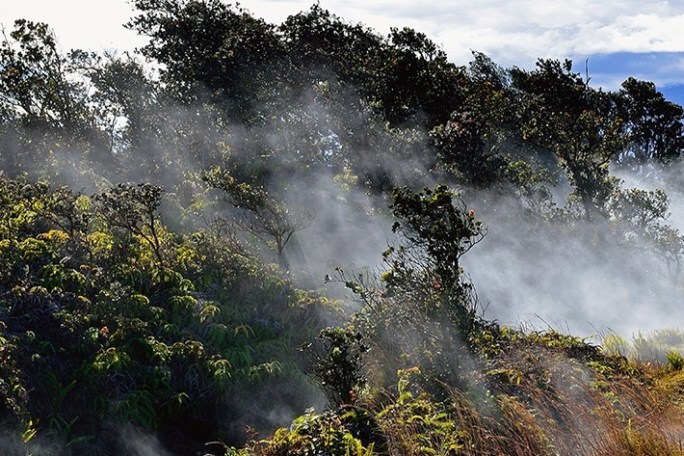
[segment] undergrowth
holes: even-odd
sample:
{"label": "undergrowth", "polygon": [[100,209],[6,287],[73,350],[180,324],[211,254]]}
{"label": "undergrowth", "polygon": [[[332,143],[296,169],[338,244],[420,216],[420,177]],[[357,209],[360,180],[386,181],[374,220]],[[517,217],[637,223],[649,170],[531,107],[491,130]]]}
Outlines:
{"label": "undergrowth", "polygon": [[396,385],[380,390],[367,385],[353,405],[339,406],[320,413],[310,411],[268,438],[260,439],[256,436],[241,450],[231,449],[225,454],[266,456],[283,455],[609,455],[681,455],[684,435],[682,400],[684,392],[684,373],[672,370],[667,364],[647,363],[612,354],[580,339],[553,331],[527,332],[491,324],[482,326],[473,336],[477,348],[474,363],[478,367],[466,389],[444,386],[449,392],[448,397],[438,399],[431,391],[432,387],[419,367],[398,370]]}

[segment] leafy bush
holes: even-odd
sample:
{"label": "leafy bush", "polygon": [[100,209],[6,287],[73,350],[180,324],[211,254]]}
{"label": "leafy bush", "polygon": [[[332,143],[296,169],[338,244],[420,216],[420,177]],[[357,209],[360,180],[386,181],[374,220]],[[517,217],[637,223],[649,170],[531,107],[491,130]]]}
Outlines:
{"label": "leafy bush", "polygon": [[349,327],[345,328],[341,327],[333,328],[329,327],[321,331],[318,337],[321,346],[317,350],[314,374],[319,381],[333,403],[338,406],[354,404],[361,389],[365,386],[366,376],[364,372],[364,356],[370,347],[364,343],[362,334]]}

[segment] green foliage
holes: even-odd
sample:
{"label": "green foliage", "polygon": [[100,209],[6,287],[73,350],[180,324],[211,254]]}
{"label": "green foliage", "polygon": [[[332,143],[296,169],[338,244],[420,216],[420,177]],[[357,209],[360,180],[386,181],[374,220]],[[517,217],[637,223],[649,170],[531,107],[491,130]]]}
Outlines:
{"label": "green foliage", "polygon": [[354,404],[358,397],[359,393],[364,387],[367,380],[364,371],[364,356],[370,347],[364,342],[362,334],[352,328],[344,328],[340,327],[334,328],[329,327],[321,331],[318,337],[320,345],[315,355],[316,361],[314,368],[314,374],[326,392],[330,401],[338,406]]}
{"label": "green foliage", "polygon": [[684,132],[683,128],[684,112],[682,107],[666,100],[662,93],[657,91],[654,83],[640,80],[631,77],[623,82],[618,104],[623,117],[628,123],[630,145],[618,156],[617,163],[631,169],[637,169],[642,166],[648,166],[650,160],[658,163],[667,163],[680,157],[684,146]]}
{"label": "green foliage", "polygon": [[393,450],[400,454],[431,455],[446,455],[457,454],[468,446],[470,438],[467,430],[458,428],[447,407],[430,399],[429,395],[421,394],[414,395],[410,390],[413,379],[420,372],[417,368],[400,371],[398,375],[398,396],[395,403],[391,404],[379,412],[377,416],[380,426],[386,434],[392,436]]}
{"label": "green foliage", "polygon": [[432,126],[445,120],[462,99],[461,87],[464,77],[462,69],[448,62],[446,53],[428,38],[425,34],[407,27],[391,29],[385,53],[382,57],[380,73],[376,80],[377,100],[382,109],[384,117],[394,125],[411,120],[422,112],[427,114],[426,126]]}
{"label": "green foliage", "polygon": [[159,224],[159,217],[157,210],[161,202],[163,191],[161,187],[151,184],[143,183],[136,186],[125,184],[120,184],[108,191],[97,196],[96,200],[100,203],[102,214],[114,228],[122,230],[126,240],[133,236],[139,236],[146,242],[153,251],[160,266],[164,266],[164,255],[162,249],[162,242]]}
{"label": "green foliage", "polygon": [[[399,370],[417,366],[423,374],[423,387],[435,396],[446,395],[449,387],[464,387],[469,381],[469,347],[471,333],[479,326],[475,308],[477,303],[471,284],[463,279],[458,259],[484,237],[481,224],[457,197],[443,185],[433,189],[414,194],[405,188],[395,190],[391,208],[398,220],[392,228],[404,235],[404,244],[397,248],[392,247],[383,254],[389,269],[380,276],[381,284],[375,283],[370,276],[350,279],[342,269],[336,269],[340,280],[365,306],[353,317],[354,325],[363,336],[373,355],[368,358],[369,372],[373,383],[387,387],[395,381],[394,375]],[[337,362],[342,366],[349,364],[347,353],[349,349],[337,351],[343,357]],[[351,381],[344,390],[354,385]]]}
{"label": "green foliage", "polygon": [[307,227],[312,221],[314,214],[312,210],[303,210],[299,213],[289,210],[285,204],[273,198],[262,188],[238,181],[227,172],[218,167],[214,167],[203,175],[203,179],[212,187],[222,190],[232,206],[243,211],[237,221],[238,225],[274,248],[282,267],[287,265],[284,255],[284,249],[295,233]]}
{"label": "green foliage", "polygon": [[332,412],[317,414],[311,409],[305,414],[295,419],[289,429],[279,429],[269,441],[269,454],[278,455],[298,455],[302,456],[320,454],[360,456],[373,456],[373,444],[366,446],[356,437],[352,433],[345,421],[345,417],[340,417]]}
{"label": "green foliage", "polygon": [[486,188],[496,185],[505,177],[501,174],[505,169],[507,158],[495,153],[489,153],[485,145],[485,125],[470,112],[454,112],[447,123],[437,126],[431,132],[431,138],[438,151],[440,159],[444,166],[456,172],[460,180],[475,187]]}
{"label": "green foliage", "polygon": [[472,296],[470,292],[470,284],[462,280],[463,273],[458,260],[484,237],[484,233],[481,222],[475,219],[475,211],[467,208],[457,195],[441,184],[433,190],[427,189],[415,194],[406,188],[396,189],[393,194],[392,211],[398,220],[392,227],[393,231],[402,233],[406,238],[407,244],[396,249],[391,248],[383,254],[390,268],[382,277],[391,294],[404,289],[423,289],[428,303],[431,295],[435,297],[434,310],[442,308],[447,312],[446,316],[466,335],[474,321]]}
{"label": "green foliage", "polygon": [[520,121],[523,139],[549,149],[555,154],[573,185],[585,219],[591,220],[604,213],[604,206],[615,186],[615,181],[609,176],[608,165],[626,145],[624,120],[619,116],[614,95],[589,87],[588,81],[584,81],[580,75],[572,71],[572,62],[568,60],[562,63],[554,60],[539,60],[535,71],[531,72],[515,69],[511,72],[513,87],[520,89],[522,94]]}
{"label": "green foliage", "polygon": [[0,50],[0,61],[4,62],[0,79],[1,105],[21,110],[25,123],[61,128],[72,133],[83,134],[87,117],[87,107],[85,101],[85,86],[79,82],[69,79],[66,72],[76,63],[81,55],[74,52],[68,59],[58,53],[56,37],[47,24],[34,22],[23,19],[15,20],[14,29],[8,38],[5,34]]}
{"label": "green foliage", "polygon": [[89,86],[82,76],[82,68],[88,65],[92,58],[91,54],[76,49],[65,55],[60,52],[56,37],[47,24],[20,19],[15,21],[13,30],[8,34],[3,30],[0,46],[0,138],[7,147],[0,154],[3,164],[3,170],[12,176],[28,173],[34,176],[51,177],[63,158],[68,157],[76,172],[71,175],[77,181],[81,179],[79,173],[86,164],[103,163],[107,158],[106,136],[99,128],[96,109],[90,102]]}
{"label": "green foliage", "polygon": [[[626,383],[658,384],[624,359],[606,357],[585,341],[551,331],[526,334],[477,320],[477,298],[461,267],[461,257],[482,239],[485,231],[472,210],[446,184],[415,192],[427,182],[447,182],[510,197],[541,222],[562,220],[605,225],[618,245],[663,259],[674,279],[680,278],[684,242],[679,232],[667,224],[668,198],[662,190],[623,189],[611,173],[612,164],[663,180],[683,151],[682,108],[666,101],[653,84],[629,78],[616,93],[593,89],[568,61],[540,60],[534,70],[504,69],[477,52],[468,67],[457,67],[423,32],[394,27],[386,38],[363,26],[348,23],[316,5],[276,26],[254,17],[247,10],[215,0],[135,0],[136,15],[127,26],[151,39],[140,55],[100,56],[78,50],[64,55],[48,25],[20,19],[0,43],[0,378],[0,424],[19,441],[38,446],[52,438],[65,443],[64,454],[119,453],[110,429],[126,423],[158,435],[174,454],[198,453],[208,439],[236,440],[234,416],[246,416],[265,430],[274,424],[254,411],[262,404],[297,412],[310,403],[310,387],[297,346],[317,340],[317,365],[312,369],[337,411],[306,414],[254,449],[267,454],[470,454],[539,454],[587,447],[585,443],[563,447],[554,430],[573,430],[572,415],[591,421],[585,429],[620,429],[614,440],[635,454],[670,450],[658,432],[631,421],[658,407],[667,401],[620,392]],[[400,244],[385,251],[386,270],[377,282],[368,275],[350,279],[339,269],[340,279],[364,305],[348,325],[322,329],[331,316],[339,322],[338,303],[293,286],[284,250],[314,218],[309,190],[320,187],[320,176],[330,176],[345,193],[326,197],[353,200],[357,190],[390,203]],[[669,364],[668,383],[676,394],[682,364],[679,335],[665,332],[627,342],[615,337],[603,345],[623,356]],[[568,206],[556,208],[549,187],[561,168],[573,188]],[[263,264],[249,240],[256,237],[274,251],[282,268]],[[478,420],[459,394],[475,397],[494,412]],[[597,407],[572,414],[566,398]],[[158,78],[140,62],[143,56],[156,65]],[[143,183],[110,185],[111,179]],[[378,206],[368,206],[365,213],[383,212]],[[595,445],[607,455],[615,447]],[[302,235],[299,248],[310,248]]]}
{"label": "green foliage", "polygon": [[607,204],[607,210],[613,224],[613,229],[616,238],[625,244],[633,247],[636,252],[644,245],[648,246],[667,267],[673,277],[678,277],[682,269],[681,259],[684,252],[684,239],[678,230],[665,223],[669,215],[669,201],[665,192],[659,189],[648,191],[634,188],[615,190]]}
{"label": "green foliage", "polygon": [[[275,27],[253,17],[241,8],[230,6],[216,0],[202,1],[175,0],[171,2],[155,0],[142,0],[133,2],[139,14],[131,20],[128,26],[139,33],[150,36],[150,43],[142,49],[143,55],[157,61],[164,66],[161,78],[172,87],[174,95],[188,103],[209,96],[212,101],[221,103],[230,116],[239,117],[249,115],[254,94],[272,70],[268,65],[282,53],[282,46],[275,33]],[[196,49],[192,55],[187,53],[187,49]]]}
{"label": "green foliage", "polygon": [[[149,185],[120,185],[91,199],[60,188],[53,190],[43,184],[29,184],[2,178],[0,216],[2,279],[0,304],[3,325],[0,393],[5,405],[0,420],[24,434],[24,441],[53,437],[67,440],[72,448],[85,451],[106,444],[105,417],[113,423],[127,423],[169,436],[170,445],[199,445],[220,433],[216,422],[205,422],[230,406],[236,388],[255,390],[277,377],[301,380],[301,367],[294,348],[321,326],[313,316],[328,304],[314,296],[299,292],[228,239],[212,238],[209,233],[170,237],[157,214],[162,189]],[[205,438],[174,434],[173,429],[202,424]],[[263,319],[263,305],[279,300],[280,311]],[[311,331],[301,331],[300,321],[306,321]]]}
{"label": "green foliage", "polygon": [[681,354],[677,352],[672,351],[667,353],[666,357],[667,357],[668,366],[671,370],[676,371],[681,371],[684,367],[684,358]]}
{"label": "green foliage", "polygon": [[424,248],[429,258],[434,264],[435,273],[447,288],[456,284],[460,277],[459,258],[482,238],[481,223],[474,220],[474,210],[467,211],[463,203],[453,201],[456,195],[445,186],[441,185],[432,190],[426,189],[419,193],[413,193],[407,188],[396,189],[393,194],[393,202],[391,208],[396,218],[400,219],[392,227],[394,232],[401,231],[413,245]]}
{"label": "green foliage", "polygon": [[288,17],[280,27],[289,56],[293,64],[309,81],[314,82],[320,79],[327,79],[330,72],[361,87],[370,87],[374,82],[376,60],[382,55],[382,40],[371,30],[360,24],[348,24],[338,17],[316,4],[308,10]]}

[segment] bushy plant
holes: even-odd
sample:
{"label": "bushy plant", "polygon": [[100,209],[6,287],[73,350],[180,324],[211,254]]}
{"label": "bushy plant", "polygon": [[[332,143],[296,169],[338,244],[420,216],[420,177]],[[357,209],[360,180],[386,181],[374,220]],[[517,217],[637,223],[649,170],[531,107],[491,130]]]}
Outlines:
{"label": "bushy plant", "polygon": [[[218,428],[221,417],[237,405],[230,400],[237,389],[256,396],[275,379],[310,388],[301,370],[304,364],[295,347],[321,328],[319,317],[332,303],[296,289],[273,269],[265,266],[255,257],[243,252],[233,238],[214,238],[210,231],[180,236],[168,233],[157,210],[163,196],[160,187],[120,185],[94,199],[97,204],[89,204],[91,198],[47,186],[3,179],[0,188],[0,261],[4,266],[0,272],[0,327],[3,349],[6,388],[0,388],[8,408],[3,415],[8,426],[25,435],[25,440],[67,439],[74,451],[86,451],[107,444],[117,447],[107,436],[107,426],[122,422],[158,434],[171,449],[198,447],[205,441],[223,435],[232,439],[237,437]],[[285,400],[296,403],[303,399],[292,393]],[[268,314],[263,312],[266,305],[276,306]],[[178,433],[174,430],[188,428],[195,431]],[[298,328],[305,321],[306,331]]]}
{"label": "bushy plant", "polygon": [[329,327],[322,330],[318,337],[319,345],[315,354],[314,374],[327,394],[332,403],[338,406],[354,404],[361,390],[367,381],[364,364],[364,355],[369,351],[369,346],[363,340],[363,335],[351,327]]}
{"label": "bushy plant", "polygon": [[303,415],[295,419],[289,429],[282,428],[276,431],[274,435],[268,442],[268,450],[264,452],[265,455],[280,456],[293,455],[297,456],[324,455],[372,456],[374,452],[372,443],[366,446],[348,429],[342,418],[332,411],[319,414],[314,413],[312,409]]}

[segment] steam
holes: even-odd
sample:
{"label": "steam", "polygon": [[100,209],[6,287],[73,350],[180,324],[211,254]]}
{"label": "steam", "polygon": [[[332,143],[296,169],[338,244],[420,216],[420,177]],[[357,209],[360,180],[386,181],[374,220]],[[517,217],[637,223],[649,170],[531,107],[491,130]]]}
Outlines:
{"label": "steam", "polygon": [[[627,337],[641,331],[650,331],[671,326],[673,313],[679,305],[679,286],[666,266],[650,246],[644,243],[629,247],[615,242],[608,223],[578,223],[571,226],[561,226],[539,222],[515,211],[515,205],[500,201],[483,207],[478,211],[488,228],[486,239],[463,259],[463,265],[477,288],[481,302],[486,308],[486,316],[506,324],[517,325],[525,321],[541,327],[549,327],[583,337],[597,336],[612,331]],[[637,183],[632,179],[627,185]]]}
{"label": "steam", "polygon": [[380,266],[380,253],[387,245],[391,236],[389,219],[379,211],[383,202],[353,188],[341,188],[331,175],[323,175],[318,177],[306,194],[288,195],[288,205],[297,207],[305,201],[310,201],[310,205],[315,208],[315,216],[310,226],[298,233],[288,251],[288,256],[292,271],[309,277],[313,286],[316,282],[321,284],[325,276],[338,267],[349,268],[375,268]]}
{"label": "steam", "polygon": [[120,431],[120,440],[122,447],[121,451],[132,456],[171,456],[171,453],[167,452],[157,438],[152,435],[144,433],[132,427],[128,428],[125,428]]}
{"label": "steam", "polygon": [[[191,202],[204,189],[196,174],[227,158],[241,167],[263,166],[269,192],[284,201],[293,212],[305,209],[315,213],[312,223],[295,234],[285,250],[290,266],[290,277],[305,288],[321,288],[324,277],[336,267],[382,269],[381,253],[393,240],[386,199],[362,191],[358,180],[381,174],[389,176],[396,185],[433,186],[438,180],[424,152],[429,146],[427,132],[416,127],[391,129],[376,123],[372,116],[359,114],[352,118],[343,106],[358,103],[358,95],[350,89],[343,89],[335,102],[310,92],[291,102],[292,111],[271,110],[267,105],[258,108],[269,121],[261,126],[228,125],[217,127],[206,113],[198,117],[202,107],[167,106],[165,112],[156,112],[155,117],[167,119],[156,139],[148,143],[143,157],[123,156],[103,150],[93,155],[111,158],[110,162],[79,159],[77,151],[57,149],[48,172],[78,191],[100,191],[110,183],[123,181],[156,183]],[[586,336],[611,330],[628,337],[638,331],[648,331],[672,325],[671,314],[678,304],[678,286],[667,278],[669,272],[654,255],[638,255],[618,245],[597,244],[596,239],[610,237],[605,225],[574,226],[572,230],[531,219],[511,200],[468,189],[468,205],[474,207],[489,232],[483,241],[463,258],[463,265],[476,287],[486,318],[514,325],[530,321]],[[319,159],[327,157],[332,161],[339,152],[352,153],[366,168],[349,170],[347,176],[325,169],[294,178],[289,171],[297,167],[300,152],[311,146],[313,135]],[[669,224],[684,228],[684,195],[677,188],[666,189],[671,200]],[[642,176],[620,175],[626,187],[653,189],[659,183],[646,181]],[[351,141],[341,136],[345,128],[364,133],[364,141]],[[134,165],[137,159],[156,164],[156,172],[150,175]],[[563,205],[567,183],[551,189],[557,204]],[[187,125],[197,130],[192,139],[182,136]],[[46,174],[45,163],[39,163],[35,174]],[[177,223],[178,214],[171,212],[164,219]],[[189,226],[202,226],[200,220],[189,220]],[[263,249],[265,261],[276,261]],[[229,208],[212,208],[221,215]],[[259,146],[254,138],[265,138]],[[210,220],[212,214],[198,214]],[[226,144],[222,153],[217,144]]]}

